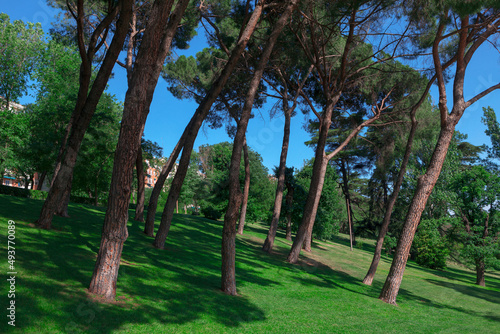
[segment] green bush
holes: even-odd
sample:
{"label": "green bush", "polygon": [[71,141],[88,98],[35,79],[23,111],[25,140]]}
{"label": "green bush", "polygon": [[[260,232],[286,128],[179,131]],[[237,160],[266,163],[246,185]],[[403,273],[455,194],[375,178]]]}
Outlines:
{"label": "green bush", "polygon": [[395,251],[397,245],[397,241],[396,237],[390,236],[388,233],[384,239],[383,246],[385,250],[386,254],[390,255],[391,254]]}
{"label": "green bush", "polygon": [[422,220],[414,240],[413,248],[415,252],[415,260],[419,265],[433,269],[442,269],[446,268],[446,261],[449,254],[449,249],[444,237],[441,236],[438,231],[439,221],[430,219],[428,220]]}
{"label": "green bush", "polygon": [[8,186],[2,185],[0,185],[0,194],[8,195],[18,197],[37,199],[41,199],[42,200],[46,199],[48,193],[44,191],[27,189]]}
{"label": "green bush", "polygon": [[201,209],[201,213],[207,218],[209,219],[216,220],[220,219],[222,216],[222,212],[210,205],[206,206]]}

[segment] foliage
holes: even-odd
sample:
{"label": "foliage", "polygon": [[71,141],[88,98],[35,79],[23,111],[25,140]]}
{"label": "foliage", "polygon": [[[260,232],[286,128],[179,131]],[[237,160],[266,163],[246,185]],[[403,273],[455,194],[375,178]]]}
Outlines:
{"label": "foliage", "polygon": [[0,104],[11,102],[18,102],[18,99],[27,93],[28,85],[31,73],[36,66],[43,43],[43,38],[44,34],[40,24],[27,23],[17,20],[11,23],[8,15],[0,12],[0,94],[5,100],[0,101]]}
{"label": "foliage", "polygon": [[215,208],[209,204],[207,204],[202,207],[201,212],[203,215],[205,217],[209,219],[216,220],[220,219],[222,216],[222,212]]}
{"label": "foliage", "polygon": [[[230,161],[232,153],[232,144],[226,142],[217,144],[200,146],[198,153],[200,170],[205,176],[202,193],[207,194],[204,200],[221,212],[225,212],[228,201],[228,177]],[[247,210],[247,219],[250,221],[264,221],[272,207],[274,198],[273,199],[274,186],[269,179],[267,168],[263,165],[261,156],[256,152],[249,148],[250,174],[250,186]],[[242,162],[240,166],[240,184],[242,189],[244,184],[244,163]]]}
{"label": "foliage", "polygon": [[0,194],[8,195],[12,196],[19,197],[44,200],[47,196],[47,192],[43,191],[13,187],[2,185],[0,185]]}
{"label": "foliage", "polygon": [[[338,188],[338,176],[334,168],[328,165],[324,182],[322,194],[320,199],[313,230],[313,237],[327,240],[336,235],[339,231],[341,221],[346,218],[341,203],[342,203]],[[301,220],[306,200],[312,174],[313,160],[308,160],[302,169],[295,174],[295,181],[296,179],[294,194],[292,220],[294,223],[291,229],[298,230],[298,224]]]}
{"label": "foliage", "polygon": [[484,115],[482,119],[483,124],[487,125],[487,130],[485,130],[486,135],[490,137],[491,142],[491,146],[486,148],[488,155],[486,160],[485,158],[482,162],[489,171],[500,173],[500,125],[497,120],[495,112],[491,107],[486,107],[488,108],[483,108]]}
{"label": "foliage", "polygon": [[500,254],[500,245],[498,235],[500,231],[500,177],[487,171],[481,166],[474,166],[471,168],[463,171],[455,176],[450,185],[451,189],[456,193],[456,201],[454,201],[454,210],[457,217],[459,217],[455,226],[458,229],[456,237],[463,245],[461,253],[462,258],[470,265],[475,266],[479,263],[483,263],[486,268],[500,268],[500,261],[498,257]]}
{"label": "foliage", "polygon": [[103,203],[107,201],[107,194],[109,190],[113,165],[113,159],[118,137],[121,116],[122,112],[122,105],[110,94],[104,93],[101,98],[95,112],[88,130],[85,134],[75,167],[73,180],[72,193],[85,196],[92,198],[96,201]]}
{"label": "foliage", "polygon": [[447,242],[446,236],[439,234],[439,227],[443,225],[443,222],[437,220],[427,219],[420,222],[412,247],[414,248],[416,254],[415,256],[415,260],[419,265],[433,269],[442,269],[446,268],[446,263],[449,253],[449,246]]}

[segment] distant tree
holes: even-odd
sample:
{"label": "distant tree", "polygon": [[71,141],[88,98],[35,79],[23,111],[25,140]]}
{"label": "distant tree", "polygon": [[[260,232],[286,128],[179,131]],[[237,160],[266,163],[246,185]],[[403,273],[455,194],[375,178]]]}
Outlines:
{"label": "distant tree", "polygon": [[[326,240],[330,239],[339,232],[340,222],[345,218],[345,214],[342,208],[342,203],[338,188],[338,181],[339,177],[335,169],[329,164],[327,168],[322,194],[319,202],[316,219],[312,233],[312,238],[316,238]],[[305,166],[294,175],[293,180],[293,192],[292,219],[294,223],[293,229],[297,231],[298,223],[302,220],[303,210],[308,196],[310,181],[313,171],[313,160],[306,162]]]}
{"label": "distant tree", "polygon": [[[167,201],[163,212],[159,229],[155,237],[154,246],[158,248],[163,248],[168,235],[173,215],[173,211],[190,162],[190,155],[193,149],[198,132],[216,100],[222,91],[236,66],[257,26],[263,11],[264,3],[259,1],[251,13],[249,5],[244,9],[243,14],[249,20],[245,20],[245,25],[239,30],[238,37],[234,39],[230,55],[224,65],[218,68],[218,74],[214,79],[209,90],[203,97],[190,122],[183,133],[184,138],[182,152],[177,171],[174,177]],[[221,9],[225,9],[228,14],[221,16],[215,15],[216,18],[224,20],[225,16],[230,16],[235,14],[239,14],[238,11],[227,10],[224,6],[209,6],[202,9],[211,11]],[[148,224],[152,223],[148,220]]]}
{"label": "distant tree", "polygon": [[475,266],[476,272],[476,284],[485,286],[485,270],[491,268],[500,269],[500,245],[499,241],[500,223],[500,176],[488,172],[481,166],[474,166],[471,168],[463,171],[454,177],[450,185],[451,189],[456,192],[456,199],[453,208],[460,224],[461,230],[458,234],[458,238],[463,244],[461,251],[462,258],[466,259],[466,262]]}
{"label": "distant tree", "polygon": [[137,189],[137,200],[134,220],[140,221],[144,221],[144,214],[145,192],[145,177],[144,168],[147,168],[146,160],[148,160],[151,164],[153,159],[157,159],[162,156],[163,150],[158,143],[142,138],[140,147],[139,147],[136,161]]}
{"label": "distant tree", "polygon": [[491,146],[487,147],[486,150],[488,154],[486,161],[483,161],[483,163],[489,171],[495,171],[500,174],[500,125],[497,119],[495,112],[491,107],[486,107],[488,108],[483,108],[483,115],[482,122],[487,126],[487,130],[485,132],[489,137],[491,141]]}
{"label": "distant tree", "polygon": [[40,24],[27,23],[17,20],[11,23],[8,15],[4,13],[0,13],[0,96],[2,99],[0,101],[1,109],[8,109],[9,102],[19,102],[19,98],[26,94],[31,74],[36,66],[42,49],[44,44],[44,33]]}
{"label": "distant tree", "polygon": [[[205,198],[200,202],[202,207],[210,207],[222,213],[227,209],[228,201],[228,168],[230,164],[232,144],[227,142],[210,145],[204,145],[199,148],[199,155],[200,167],[205,176],[205,183],[209,188],[209,196]],[[248,201],[248,210],[247,215],[249,220],[258,221],[262,221],[266,219],[271,205],[273,186],[268,177],[268,171],[262,162],[262,157],[255,151],[250,148],[248,150],[250,174],[251,178],[250,183]],[[246,175],[244,164],[240,166],[240,173],[239,177],[240,187],[244,188]]]}
{"label": "distant tree", "polygon": [[96,107],[96,111],[84,138],[74,171],[74,176],[72,188],[72,194],[80,194],[93,198],[95,206],[106,201],[110,185],[113,162],[113,156],[115,151],[122,111],[122,105],[110,94],[104,93]]}

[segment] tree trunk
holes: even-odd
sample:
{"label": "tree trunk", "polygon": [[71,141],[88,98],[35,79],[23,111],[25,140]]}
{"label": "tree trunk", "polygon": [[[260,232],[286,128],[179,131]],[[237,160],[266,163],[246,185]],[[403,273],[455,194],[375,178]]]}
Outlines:
{"label": "tree trunk", "polygon": [[294,241],[286,261],[292,263],[296,263],[298,259],[301,248],[309,232],[313,227],[326,173],[328,162],[325,152],[326,141],[331,122],[331,117],[334,106],[338,100],[339,96],[338,94],[336,97],[332,99],[326,108],[323,116],[320,121],[320,126],[318,138],[318,143],[316,148],[315,157],[313,165],[313,170],[305,206],[304,207],[302,219]]}
{"label": "tree trunk", "polygon": [[[100,98],[106,86],[113,67],[121,50],[128,31],[129,21],[132,14],[132,0],[123,0],[120,5],[120,12],[113,38],[107,51],[104,60],[89,92],[88,89],[92,75],[91,64],[94,56],[94,52],[89,45],[89,52],[85,55],[84,46],[79,47],[82,55],[82,63],[80,71],[80,85],[77,102],[72,116],[74,120],[66,149],[59,171],[53,176],[53,183],[41,211],[40,216],[36,223],[39,228],[50,229],[54,213],[58,210],[59,203],[64,203],[67,201],[63,197],[67,187],[71,183],[73,171],[80,146],[87,128],[94,113]],[[78,30],[79,36],[83,36],[83,7],[79,4],[78,8],[79,12]],[[91,37],[91,43],[97,43],[98,34]],[[103,22],[109,18],[114,20],[114,16],[108,16]]]}
{"label": "tree trunk", "polygon": [[277,230],[281,212],[282,201],[283,197],[283,193],[285,185],[285,181],[286,163],[289,144],[290,128],[291,118],[291,114],[292,110],[285,110],[284,115],[285,117],[284,132],[280,157],[280,161],[278,169],[278,180],[276,192],[273,212],[271,224],[269,229],[268,234],[263,246],[263,251],[270,253],[272,250]]}
{"label": "tree trunk", "polygon": [[455,126],[458,120],[450,119],[442,125],[440,134],[428,169],[426,173],[418,179],[417,186],[414,196],[407,213],[405,221],[390,270],[379,298],[385,302],[396,305],[396,299],[402,279],[413,239],[426,203],[439,176],[451,141],[454,133]]}
{"label": "tree trunk", "polygon": [[187,207],[185,203],[184,205],[184,211],[186,215],[187,213]]}
{"label": "tree trunk", "polygon": [[162,169],[156,183],[155,184],[151,195],[149,201],[146,220],[144,231],[145,234],[151,237],[154,237],[154,230],[155,216],[157,208],[159,196],[166,180],[172,169],[178,156],[184,145],[184,142],[189,128],[198,114],[196,112],[192,118],[185,130]]}
{"label": "tree trunk", "polygon": [[163,249],[170,227],[175,203],[179,196],[180,190],[189,166],[190,158],[198,132],[211,107],[222,90],[237,64],[239,59],[256,27],[262,12],[263,3],[259,2],[255,9],[239,39],[237,44],[218,78],[212,85],[195,112],[200,114],[187,130],[186,138],[184,144],[181,157],[177,171],[172,182],[172,184],[162,216],[160,225],[153,244],[157,248]]}
{"label": "tree trunk", "polygon": [[37,185],[37,190],[42,190],[42,187],[47,174],[47,172],[45,171],[41,173],[39,178],[38,187]]}
{"label": "tree trunk", "polygon": [[243,196],[240,214],[240,217],[238,229],[238,234],[242,235],[243,233],[245,223],[247,208],[249,192],[250,184],[250,167],[247,142],[245,137],[243,145],[244,158],[245,170],[245,179]]}
{"label": "tree trunk", "polygon": [[138,185],[137,194],[137,203],[136,207],[134,220],[141,222],[144,221],[144,212],[145,190],[145,181],[143,163],[142,150],[139,145],[136,162],[136,172]]}
{"label": "tree trunk", "polygon": [[349,184],[348,169],[346,165],[346,159],[341,157],[341,161],[340,168],[341,166],[342,177],[343,183],[342,188],[345,198],[347,217],[349,233],[350,241],[350,250],[353,251],[353,219],[351,202],[350,195]]}
{"label": "tree trunk", "polygon": [[68,210],[68,206],[70,201],[72,184],[73,175],[71,170],[71,176],[68,180],[66,187],[61,197],[61,199],[57,207],[55,214],[62,217],[69,217]]}
{"label": "tree trunk", "polygon": [[242,148],[248,123],[256,93],[266,65],[276,42],[281,32],[288,20],[298,1],[299,0],[291,0],[276,23],[262,53],[250,83],[240,119],[237,125],[237,130],[234,141],[229,172],[229,198],[228,207],[224,219],[221,254],[222,258],[221,275],[221,288],[224,293],[231,295],[236,295],[235,266],[235,250],[236,222],[241,199],[240,195],[239,172]]}
{"label": "tree trunk", "polygon": [[292,241],[291,222],[292,224],[292,209],[294,188],[290,185],[288,188],[286,198],[286,205],[287,209],[286,220],[286,234],[285,239],[291,241]]}
{"label": "tree trunk", "polygon": [[[399,194],[411,153],[412,149],[413,141],[416,131],[418,123],[415,117],[416,111],[421,103],[420,101],[419,104],[412,109],[411,118],[412,123],[409,136],[407,142],[404,156],[393,191],[387,203],[385,213],[378,237],[372,261],[369,269],[363,281],[364,284],[371,285],[373,281],[381,256],[384,240],[388,230],[393,209]],[[428,88],[427,90],[423,96],[427,96]]]}
{"label": "tree trunk", "polygon": [[61,199],[57,208],[55,214],[62,217],[69,217],[68,210],[68,206],[70,201],[71,193],[72,181],[73,175],[71,175],[71,176],[67,183],[66,188],[63,193]]}
{"label": "tree trunk", "polygon": [[165,59],[170,49],[171,44],[179,23],[189,2],[188,0],[180,0],[172,13],[173,1],[154,2],[136,59],[129,87],[125,97],[123,116],[115,157],[107,210],[104,223],[101,244],[89,289],[90,293],[99,295],[108,300],[113,300],[116,294],[116,283],[123,245],[127,237],[128,207],[131,192],[132,174],[133,167],[136,160],[141,138],[155,88]]}
{"label": "tree trunk", "polygon": [[480,286],[485,286],[485,264],[483,260],[477,260],[476,263],[476,284]]}

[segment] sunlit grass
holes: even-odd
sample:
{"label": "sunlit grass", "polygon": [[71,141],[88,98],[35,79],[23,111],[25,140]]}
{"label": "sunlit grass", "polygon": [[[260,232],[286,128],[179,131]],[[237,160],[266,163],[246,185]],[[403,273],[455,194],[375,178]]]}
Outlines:
{"label": "sunlit grass", "polygon": [[[384,256],[372,287],[361,283],[371,260],[372,245],[366,240],[363,248],[350,251],[347,240],[340,236],[334,243],[314,241],[313,253],[301,257],[299,265],[290,265],[284,261],[290,244],[279,231],[274,252],[270,256],[260,250],[267,231],[263,224],[247,223],[245,236],[237,236],[237,273],[238,297],[227,296],[220,292],[220,248],[222,223],[192,216],[176,215],[164,251],[151,247],[152,239],[142,233],[142,224],[129,220],[129,238],[125,244],[117,288],[117,302],[104,305],[89,297],[86,291],[94,267],[104,216],[104,209],[72,203],[69,211],[71,218],[55,218],[53,231],[39,230],[30,225],[37,217],[43,202],[0,195],[1,244],[2,254],[6,253],[7,220],[16,220],[16,329],[8,328],[5,315],[0,325],[0,333],[5,329],[21,333],[405,333],[500,333],[500,276],[492,274],[487,275],[485,288],[474,286],[474,272],[453,266],[444,272],[424,269],[411,262],[407,268],[396,308],[377,299],[391,260]],[[7,273],[7,259],[5,254],[0,267],[3,273]],[[3,290],[8,290],[5,280]],[[2,299],[5,306],[8,298]]]}

